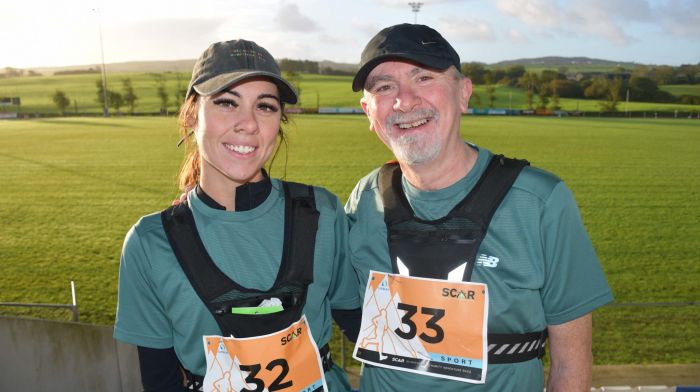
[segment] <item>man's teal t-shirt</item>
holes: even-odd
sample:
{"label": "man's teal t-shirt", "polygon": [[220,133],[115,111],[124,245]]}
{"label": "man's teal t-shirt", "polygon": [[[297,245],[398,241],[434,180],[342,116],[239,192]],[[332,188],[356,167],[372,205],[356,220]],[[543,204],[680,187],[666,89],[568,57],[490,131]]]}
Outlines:
{"label": "man's teal t-shirt", "polygon": [[[487,283],[489,292],[488,333],[521,333],[541,331],[549,325],[561,324],[576,319],[611,301],[612,295],[591,242],[585,230],[572,194],[559,178],[542,170],[529,166],[524,168],[496,212],[478,252],[471,281]],[[540,360],[536,359],[520,363],[488,365],[485,384],[472,384],[376,367],[364,367],[360,388],[364,392],[422,390],[447,391],[542,391],[544,384],[543,366]],[[345,207],[351,223],[349,242],[352,262],[358,275],[362,296],[366,287],[369,270],[391,272],[392,268],[387,241],[387,230],[384,221],[382,201],[377,188],[377,169],[357,183]],[[465,177],[447,188],[435,191],[421,191],[403,179],[403,190],[418,219],[435,220],[443,217],[470,192],[485,170],[493,154],[487,150],[473,146],[478,152],[478,157],[474,167]]]}
{"label": "man's teal t-shirt", "polygon": [[[184,367],[195,374],[204,375],[206,367],[202,335],[220,334],[218,326],[184,274],[172,250],[164,231],[159,212],[142,218],[127,234],[122,251],[119,281],[119,297],[114,337],[123,342],[150,348],[173,348]],[[262,290],[270,289],[275,280],[281,262],[284,233],[284,194],[280,180],[272,179],[272,192],[260,205],[250,210],[230,212],[209,207],[192,190],[187,197],[194,216],[198,232],[211,258],[224,273],[244,287]],[[347,220],[339,199],[324,189],[315,187],[316,206],[320,214],[315,246],[313,283],[309,287],[304,311],[316,344],[320,348],[328,342],[332,335],[331,309],[355,309],[360,306],[357,280],[347,256]],[[349,386],[341,370],[336,367],[325,374],[331,390],[346,390]]]}

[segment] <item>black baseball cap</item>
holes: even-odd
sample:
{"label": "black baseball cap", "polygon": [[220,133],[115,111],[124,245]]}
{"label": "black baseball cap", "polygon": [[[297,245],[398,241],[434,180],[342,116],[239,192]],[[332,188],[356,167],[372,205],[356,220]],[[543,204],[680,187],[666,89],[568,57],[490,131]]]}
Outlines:
{"label": "black baseball cap", "polygon": [[452,46],[435,30],[425,25],[413,24],[398,24],[382,30],[369,41],[362,53],[360,67],[354,78],[352,86],[353,91],[359,91],[363,89],[367,77],[374,67],[385,61],[393,59],[400,59],[409,60],[430,68],[442,70],[446,69],[453,64],[459,71],[460,67],[460,60],[459,56]]}
{"label": "black baseball cap", "polygon": [[278,86],[281,101],[291,104],[295,104],[298,98],[297,93],[291,84],[282,77],[280,69],[277,63],[269,52],[254,42],[240,39],[214,43],[208,47],[196,61],[186,95],[188,98],[194,91],[203,96],[209,96],[222,91],[230,85],[248,78],[260,76],[268,78]]}

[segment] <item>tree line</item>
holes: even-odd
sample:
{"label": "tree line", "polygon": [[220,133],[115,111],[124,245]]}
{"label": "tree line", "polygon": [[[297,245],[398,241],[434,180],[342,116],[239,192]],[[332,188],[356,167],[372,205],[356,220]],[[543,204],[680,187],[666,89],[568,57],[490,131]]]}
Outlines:
{"label": "tree line", "polygon": [[[96,101],[101,107],[105,106],[119,113],[124,106],[127,110],[128,114],[133,115],[139,99],[135,92],[130,78],[125,78],[120,80],[121,86],[121,90],[107,88],[106,92],[103,81],[100,77],[95,80],[96,92]],[[189,80],[185,80],[183,74],[175,72],[176,85],[174,91],[169,91],[166,87],[167,78],[166,74],[158,73],[148,73],[154,81],[155,89],[155,93],[160,101],[160,114],[168,114],[169,105],[173,104],[178,105],[184,101]],[[52,100],[62,114],[60,115],[65,115],[71,104],[71,100],[64,90],[56,90],[51,97]],[[77,102],[73,100],[74,112],[78,113]]]}
{"label": "tree line", "polygon": [[[462,63],[461,71],[477,85],[485,85],[486,98],[475,94],[473,100],[477,106],[495,107],[497,86],[519,87],[525,93],[527,109],[539,109],[560,110],[559,98],[590,99],[602,100],[600,104],[602,111],[616,111],[619,103],[627,99],[637,102],[656,102],[665,103],[700,104],[700,96],[684,95],[678,97],[659,89],[659,85],[671,83],[680,84],[695,82],[700,83],[700,66],[685,65],[678,67],[663,66],[655,67],[638,66],[633,70],[620,68],[604,73],[572,73],[563,68],[556,70],[528,71],[523,65],[515,65],[504,68],[491,68],[482,63]],[[139,98],[135,93],[130,78],[121,79],[119,88],[108,88],[105,94],[101,77],[95,80],[96,92],[96,102],[104,106],[107,99],[107,106],[118,113],[125,107],[128,114],[133,114]],[[168,114],[168,108],[173,104],[177,105],[184,101],[188,81],[183,74],[175,72],[176,86],[174,91],[169,91],[166,87],[167,75],[163,73],[149,73],[154,82],[156,95],[160,103],[160,114]],[[279,64],[285,75],[301,93],[301,74],[347,74],[347,71],[326,69],[314,61],[282,59]],[[72,101],[64,91],[56,90],[51,98],[63,116],[73,103],[74,111],[78,112],[77,101]],[[12,77],[25,76],[24,70],[5,69]]]}
{"label": "tree line", "polygon": [[[559,98],[594,99],[603,100],[600,104],[602,111],[616,111],[618,103],[627,99],[637,102],[700,104],[700,96],[686,95],[678,97],[659,88],[660,84],[700,81],[700,66],[662,67],[640,67],[630,70],[619,68],[609,72],[590,72],[568,73],[566,69],[552,70],[543,70],[539,73],[528,71],[521,65],[515,65],[505,68],[487,68],[483,63],[463,63],[461,69],[462,73],[468,76],[474,84],[485,86],[489,107],[494,107],[496,85],[521,88],[525,92],[527,109],[544,109],[559,110]],[[475,97],[477,103],[481,103],[481,97]]]}
{"label": "tree line", "polygon": [[288,72],[294,74],[303,73],[310,74],[333,75],[354,75],[354,71],[348,70],[343,70],[326,66],[322,66],[316,61],[285,59],[279,60],[280,69],[284,72]]}

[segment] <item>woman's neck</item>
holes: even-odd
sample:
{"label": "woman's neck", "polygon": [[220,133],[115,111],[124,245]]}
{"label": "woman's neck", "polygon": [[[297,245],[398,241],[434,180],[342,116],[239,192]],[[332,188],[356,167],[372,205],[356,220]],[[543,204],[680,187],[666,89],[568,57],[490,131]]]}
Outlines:
{"label": "woman's neck", "polygon": [[225,207],[226,211],[236,211],[236,188],[249,182],[257,182],[264,178],[262,171],[260,173],[249,180],[244,182],[237,182],[223,176],[218,172],[213,175],[208,175],[207,170],[202,170],[199,184],[202,189],[208,196],[219,204]]}

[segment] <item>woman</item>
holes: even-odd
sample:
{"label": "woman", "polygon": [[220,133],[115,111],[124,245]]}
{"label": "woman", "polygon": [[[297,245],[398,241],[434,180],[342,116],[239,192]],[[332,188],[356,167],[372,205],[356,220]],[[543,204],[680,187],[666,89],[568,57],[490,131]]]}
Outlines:
{"label": "woman", "polygon": [[[359,307],[358,286],[346,257],[347,222],[339,199],[324,189],[285,182],[269,177],[263,167],[274,155],[278,142],[283,136],[280,124],[285,121],[284,103],[296,104],[298,94],[282,76],[275,60],[265,49],[250,41],[236,40],[212,44],[197,61],[180,116],[181,132],[189,147],[180,177],[180,185],[188,191],[187,201],[162,212],[143,217],[127,234],[121,258],[117,315],[114,336],[118,340],[138,346],[144,390],[183,390],[183,373],[190,387],[198,388],[207,372],[232,380],[231,369],[216,369],[206,358],[216,361],[226,349],[204,349],[203,335],[236,336],[254,348],[229,353],[242,387],[248,390],[297,390],[290,380],[295,369],[288,369],[286,357],[253,364],[243,362],[246,356],[263,355],[264,339],[295,322],[307,321],[328,388],[333,391],[350,390],[345,374],[329,359],[327,344],[331,336],[331,309],[354,309]],[[282,346],[303,335],[295,328],[280,341]]]}

